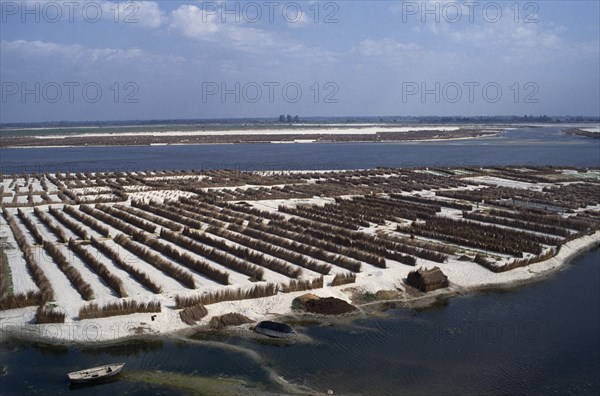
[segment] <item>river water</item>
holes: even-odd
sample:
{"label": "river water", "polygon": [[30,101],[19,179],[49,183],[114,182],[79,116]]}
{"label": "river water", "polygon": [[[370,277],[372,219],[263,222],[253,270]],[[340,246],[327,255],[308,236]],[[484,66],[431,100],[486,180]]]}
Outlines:
{"label": "river water", "polygon": [[[62,347],[5,339],[0,345],[0,364],[7,372],[0,377],[0,395],[43,394],[181,394],[181,390],[127,379],[86,388],[69,388],[66,372],[107,362],[127,361],[127,371],[150,374],[159,371],[205,377],[241,379],[261,392],[282,392],[268,375],[275,373],[290,382],[323,392],[331,388],[338,394],[406,395],[459,394],[599,394],[600,387],[600,248],[582,254],[563,270],[540,282],[510,290],[489,291],[450,299],[426,310],[397,309],[392,307],[378,314],[358,317],[341,325],[303,324],[296,328],[312,339],[311,343],[281,344],[234,336],[214,335],[207,345],[205,335],[194,336],[192,341],[177,340],[131,341],[104,347]],[[375,166],[422,166],[511,164],[600,166],[600,143],[591,139],[559,135],[556,128],[511,131],[499,137],[440,143],[398,144],[355,144],[231,145],[147,147],[36,149],[0,149],[3,171],[10,173],[41,168],[75,171],[157,169],[190,169],[203,163],[220,164],[240,164],[238,169],[276,169],[275,163],[310,168],[361,168]],[[224,349],[219,346],[234,346],[258,353],[259,362],[246,352]]]}
{"label": "river water", "polygon": [[356,169],[382,166],[399,167],[434,166],[470,166],[525,165],[600,166],[600,140],[560,134],[561,127],[515,129],[494,137],[440,142],[358,143],[339,143],[321,144],[307,143],[285,144],[238,144],[101,147],[29,148],[0,149],[0,173],[38,173],[116,171],[196,169],[272,170],[319,169]]}

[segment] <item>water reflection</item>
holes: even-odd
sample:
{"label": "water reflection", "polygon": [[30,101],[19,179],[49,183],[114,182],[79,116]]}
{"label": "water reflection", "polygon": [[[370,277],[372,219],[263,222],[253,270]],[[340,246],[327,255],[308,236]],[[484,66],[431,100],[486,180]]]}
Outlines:
{"label": "water reflection", "polygon": [[102,355],[107,355],[115,357],[123,357],[121,356],[135,357],[146,354],[159,351],[163,348],[163,340],[138,340],[134,341],[126,341],[114,345],[102,346],[81,347],[80,352],[85,355],[95,356]]}

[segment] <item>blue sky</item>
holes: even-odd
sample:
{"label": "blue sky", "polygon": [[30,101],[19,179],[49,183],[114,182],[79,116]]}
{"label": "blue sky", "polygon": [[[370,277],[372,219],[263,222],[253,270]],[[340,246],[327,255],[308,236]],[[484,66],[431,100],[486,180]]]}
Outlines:
{"label": "blue sky", "polygon": [[184,2],[34,1],[0,1],[0,38],[1,122],[253,117],[274,117],[283,113],[303,116],[416,115],[599,115],[600,101],[600,10],[598,1],[479,1],[469,3],[449,1],[271,1]]}

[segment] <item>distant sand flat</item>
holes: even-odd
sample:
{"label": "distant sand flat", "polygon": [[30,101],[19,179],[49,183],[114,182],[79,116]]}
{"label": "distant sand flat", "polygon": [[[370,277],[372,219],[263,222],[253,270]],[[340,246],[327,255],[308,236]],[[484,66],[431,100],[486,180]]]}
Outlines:
{"label": "distant sand flat", "polygon": [[179,130],[163,130],[153,129],[132,131],[128,128],[107,128],[106,132],[98,132],[96,128],[84,133],[80,128],[72,128],[74,133],[64,133],[70,129],[57,129],[60,133],[48,133],[49,129],[36,129],[20,130],[18,134],[11,135],[7,131],[0,142],[0,147],[40,147],[95,146],[148,145],[184,144],[247,143],[298,143],[382,141],[418,141],[460,139],[493,136],[504,131],[505,128],[486,126],[446,126],[432,125],[402,126],[385,124],[379,125],[336,125],[290,125],[279,127],[271,125],[263,128],[236,128],[226,127],[215,129]]}

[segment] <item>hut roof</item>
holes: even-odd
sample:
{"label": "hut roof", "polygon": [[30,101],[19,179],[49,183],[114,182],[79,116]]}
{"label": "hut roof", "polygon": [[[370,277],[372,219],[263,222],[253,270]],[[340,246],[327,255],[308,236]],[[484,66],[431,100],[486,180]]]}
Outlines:
{"label": "hut roof", "polygon": [[439,267],[435,267],[428,270],[421,268],[415,271],[410,272],[407,278],[407,284],[425,292],[447,287],[449,284],[447,276],[443,274],[443,273]]}

